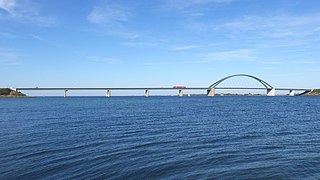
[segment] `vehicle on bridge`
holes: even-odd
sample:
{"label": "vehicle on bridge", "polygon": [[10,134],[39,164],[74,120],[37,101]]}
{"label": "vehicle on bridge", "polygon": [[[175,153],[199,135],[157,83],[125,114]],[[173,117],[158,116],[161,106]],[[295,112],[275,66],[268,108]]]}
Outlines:
{"label": "vehicle on bridge", "polygon": [[187,87],[185,86],[173,86],[173,88],[178,89],[182,89]]}

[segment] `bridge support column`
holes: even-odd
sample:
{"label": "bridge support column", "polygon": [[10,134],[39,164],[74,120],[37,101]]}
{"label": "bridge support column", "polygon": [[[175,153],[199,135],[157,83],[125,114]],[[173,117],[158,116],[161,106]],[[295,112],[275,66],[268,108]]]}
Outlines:
{"label": "bridge support column", "polygon": [[178,96],[183,96],[183,91],[184,90],[180,89],[179,90]]}
{"label": "bridge support column", "polygon": [[148,97],[149,97],[149,90],[147,88],[145,91],[145,96]]}
{"label": "bridge support column", "polygon": [[107,98],[108,97],[111,97],[111,90],[109,88],[106,93]]}
{"label": "bridge support column", "polygon": [[213,88],[211,88],[207,90],[207,96],[215,96],[215,89]]}
{"label": "bridge support column", "polygon": [[294,90],[290,90],[289,92],[289,96],[295,96],[295,91]]}
{"label": "bridge support column", "polygon": [[64,90],[64,97],[67,97],[67,94],[68,90]]}
{"label": "bridge support column", "polygon": [[273,89],[267,89],[267,96],[275,96],[275,88],[271,88]]}

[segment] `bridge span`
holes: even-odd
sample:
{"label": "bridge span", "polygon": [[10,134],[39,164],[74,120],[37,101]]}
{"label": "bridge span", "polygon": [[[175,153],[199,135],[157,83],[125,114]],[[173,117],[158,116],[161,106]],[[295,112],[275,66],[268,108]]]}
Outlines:
{"label": "bridge span", "polygon": [[[64,92],[64,97],[67,97],[68,91],[79,90],[84,90],[88,91],[95,90],[101,90],[106,91],[106,96],[109,97],[111,96],[111,91],[118,90],[122,91],[133,90],[144,90],[145,92],[145,96],[148,97],[150,93],[150,90],[178,90],[178,96],[183,96],[184,89],[185,90],[206,90],[207,92],[207,96],[215,96],[215,90],[223,89],[230,90],[265,90],[265,88],[256,88],[228,87],[218,87],[214,88],[202,87],[190,87],[182,88],[160,87],[110,87],[112,88],[106,87],[98,87],[76,88],[70,88],[66,87],[54,88],[25,88],[21,87],[23,88],[16,88],[13,90],[18,91],[59,91],[59,90]],[[295,94],[295,91],[299,91],[310,92],[313,90],[311,89],[285,88],[273,88],[275,89],[271,89],[267,90],[267,96],[275,96],[275,90],[288,91],[288,95],[293,96],[299,95],[300,94]]]}
{"label": "bridge span", "polygon": [[[64,92],[64,97],[68,97],[67,96],[68,91],[75,90],[84,90],[88,91],[95,90],[101,90],[106,91],[106,96],[109,97],[111,96],[111,91],[116,90],[124,91],[131,90],[141,90],[145,91],[145,96],[148,97],[150,90],[178,90],[178,96],[183,96],[183,90],[205,90],[208,97],[209,96],[215,96],[215,90],[221,89],[232,90],[266,90],[266,96],[276,96],[276,90],[284,91],[288,91],[288,96],[294,96],[307,93],[313,91],[313,89],[301,88],[275,88],[265,81],[261,79],[251,75],[243,74],[237,74],[228,76],[217,81],[208,87],[79,87],[81,88],[75,87],[49,87],[37,88],[39,87],[33,88],[23,87],[11,88],[16,91],[55,91],[60,90]],[[253,79],[257,81],[263,85],[263,87],[220,87],[219,85],[224,81],[234,77],[245,77]],[[295,91],[302,91],[304,92],[296,95]]]}

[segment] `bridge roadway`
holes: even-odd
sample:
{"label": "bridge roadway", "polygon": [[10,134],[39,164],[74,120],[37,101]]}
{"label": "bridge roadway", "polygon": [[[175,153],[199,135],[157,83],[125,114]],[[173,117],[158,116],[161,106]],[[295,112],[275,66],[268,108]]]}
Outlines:
{"label": "bridge roadway", "polygon": [[288,91],[290,96],[294,96],[295,94],[294,90],[295,91],[300,91],[309,92],[313,90],[311,89],[295,88],[278,88],[266,89],[265,87],[257,88],[259,87],[254,88],[250,87],[188,87],[184,88],[166,87],[84,87],[80,88],[76,87],[63,87],[49,88],[51,87],[45,88],[37,88],[39,87],[31,88],[25,88],[21,87],[23,88],[16,88],[13,90],[18,91],[24,91],[22,90],[31,91],[39,90],[43,91],[60,90],[64,91],[64,97],[66,97],[69,90],[105,90],[106,92],[106,96],[110,97],[111,95],[111,91],[114,90],[145,90],[145,96],[149,96],[149,91],[152,90],[177,90],[179,91],[178,95],[183,97],[183,90],[206,90],[207,92],[207,96],[213,96],[215,95],[215,91],[216,89],[237,90],[267,90],[267,95],[270,96],[275,96],[275,90]]}
{"label": "bridge roadway", "polygon": [[[25,88],[21,87],[23,88],[15,88],[16,91],[29,90],[181,90],[210,90],[213,88],[207,87],[190,87],[182,88],[164,87],[86,87],[82,88],[74,87],[69,87],[49,88],[51,87],[45,88]],[[264,90],[267,89],[263,87],[259,88],[241,87],[215,87],[214,89],[241,90]],[[274,88],[277,90],[285,90],[304,91],[308,91],[313,89],[297,88]]]}
{"label": "bridge roadway", "polygon": [[[285,90],[289,91],[289,95],[292,96],[296,95],[294,91],[305,91],[301,94],[304,94],[313,91],[312,89],[296,88],[275,88],[265,81],[257,77],[251,75],[245,74],[236,74],[234,75],[228,76],[217,81],[208,87],[153,87],[108,87],[86,88],[79,88],[75,87],[71,88],[66,87],[54,88],[37,88],[39,87],[33,88],[14,88],[12,89],[16,91],[27,90],[63,90],[64,92],[64,97],[66,97],[69,90],[105,90],[107,91],[106,96],[110,97],[111,95],[111,90],[145,90],[145,95],[149,97],[149,91],[152,90],[179,90],[179,96],[183,96],[183,90],[206,90],[207,92],[207,96],[214,96],[216,91],[214,90],[219,89],[250,90],[267,90],[267,96],[275,96],[276,89],[277,90]],[[265,86],[260,88],[256,87],[219,87],[218,85],[227,80],[236,77],[243,77],[250,78],[257,81],[262,85]]]}

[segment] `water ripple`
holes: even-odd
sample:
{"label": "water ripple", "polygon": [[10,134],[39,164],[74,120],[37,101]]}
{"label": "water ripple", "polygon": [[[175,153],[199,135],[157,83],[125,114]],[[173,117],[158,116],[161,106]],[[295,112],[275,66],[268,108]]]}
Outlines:
{"label": "water ripple", "polygon": [[318,113],[320,109],[320,102],[318,97],[279,97],[275,98],[261,97],[225,97],[221,98],[191,97],[176,98],[172,97],[121,97],[105,98],[93,97],[91,98],[39,98],[10,100],[6,99],[0,101],[0,106],[5,108],[0,109],[1,118],[0,123],[0,179],[134,179],[320,179],[320,172],[320,126]]}

